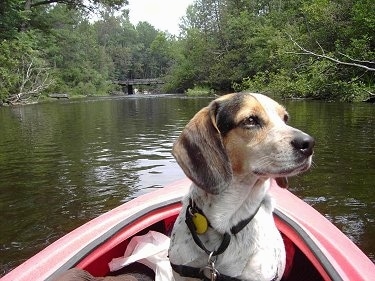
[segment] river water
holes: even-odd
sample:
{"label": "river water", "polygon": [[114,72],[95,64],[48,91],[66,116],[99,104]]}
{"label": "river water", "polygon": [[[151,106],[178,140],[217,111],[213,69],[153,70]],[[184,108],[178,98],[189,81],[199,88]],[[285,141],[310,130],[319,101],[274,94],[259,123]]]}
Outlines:
{"label": "river water", "polygon": [[[0,108],[0,275],[2,275],[66,233],[102,213],[144,193],[159,188],[184,176],[170,153],[173,142],[189,119],[202,107],[208,104],[209,98],[190,98],[178,96],[131,96],[125,97],[72,100],[13,107]],[[316,145],[313,168],[306,174],[290,179],[290,190],[322,213],[356,243],[371,259],[375,262],[375,190],[375,106],[367,104],[326,103],[315,101],[284,101],[291,116],[290,123],[314,136],[316,140]]]}

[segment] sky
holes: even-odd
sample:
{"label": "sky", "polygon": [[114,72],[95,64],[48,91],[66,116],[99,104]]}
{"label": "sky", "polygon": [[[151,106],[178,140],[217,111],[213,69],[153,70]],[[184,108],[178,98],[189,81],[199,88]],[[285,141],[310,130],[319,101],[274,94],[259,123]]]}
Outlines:
{"label": "sky", "polygon": [[177,35],[179,34],[179,26],[180,18],[184,16],[188,5],[192,4],[194,0],[128,0],[129,4],[126,8],[129,9],[129,17],[132,24],[136,25],[140,21],[144,21],[148,22],[157,29],[163,31],[167,31],[172,34]]}

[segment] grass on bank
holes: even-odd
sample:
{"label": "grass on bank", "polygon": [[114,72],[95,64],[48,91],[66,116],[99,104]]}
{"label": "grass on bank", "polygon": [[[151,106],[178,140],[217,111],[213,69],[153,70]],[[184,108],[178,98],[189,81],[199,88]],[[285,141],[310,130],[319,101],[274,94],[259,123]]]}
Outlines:
{"label": "grass on bank", "polygon": [[194,88],[190,89],[190,88],[186,91],[186,95],[190,97],[197,97],[212,96],[214,93],[214,91],[208,87],[200,86],[195,86]]}

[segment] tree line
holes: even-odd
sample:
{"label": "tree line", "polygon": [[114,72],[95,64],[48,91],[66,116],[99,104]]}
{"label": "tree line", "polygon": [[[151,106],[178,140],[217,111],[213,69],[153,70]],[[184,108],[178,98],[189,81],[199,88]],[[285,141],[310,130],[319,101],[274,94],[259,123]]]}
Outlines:
{"label": "tree line", "polygon": [[120,89],[112,81],[128,78],[164,77],[172,62],[171,45],[174,40],[170,35],[157,30],[147,22],[142,22],[135,26],[130,23],[127,10],[118,10],[128,3],[123,0],[92,0],[88,1],[70,0],[28,0],[29,4],[25,6],[25,0],[6,0],[0,4],[0,98],[3,102],[12,103],[42,97],[51,93],[68,93],[72,95],[106,95]]}
{"label": "tree line", "polygon": [[285,97],[298,97],[337,100],[359,100],[374,92],[375,44],[375,2],[370,0],[242,0],[197,0],[188,10],[183,26],[184,35],[182,57],[172,74],[177,84],[204,83],[216,89],[233,90],[249,90],[266,92]]}
{"label": "tree line", "polygon": [[[141,22],[135,26],[130,23],[125,0],[3,0],[0,5],[0,102],[13,103],[42,97],[55,92],[67,92],[73,95],[106,95],[120,89],[112,81],[127,78],[150,78],[163,77],[166,81],[163,92],[182,92],[195,87],[204,87],[210,91],[223,92],[247,90],[264,92],[285,98],[309,98],[350,101],[361,100],[374,93],[375,49],[375,3],[370,0],[196,0],[188,8],[180,23],[181,35],[175,36],[156,29],[147,22]],[[91,20],[94,12],[97,20]]]}

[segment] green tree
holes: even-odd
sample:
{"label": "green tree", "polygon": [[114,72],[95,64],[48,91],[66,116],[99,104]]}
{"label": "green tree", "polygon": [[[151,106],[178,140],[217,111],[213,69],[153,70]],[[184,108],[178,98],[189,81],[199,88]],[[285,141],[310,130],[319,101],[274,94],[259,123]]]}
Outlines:
{"label": "green tree", "polygon": [[38,41],[38,34],[31,32],[27,32],[18,34],[17,40],[4,41],[0,42],[0,102],[15,103],[33,98],[38,98],[41,92],[49,87],[53,82],[48,63],[44,58],[43,53],[36,48]]}
{"label": "green tree", "polygon": [[173,58],[173,53],[172,49],[174,45],[174,39],[170,37],[166,34],[160,31],[152,42],[150,46],[150,53],[152,58],[152,62],[150,63],[151,73],[151,77],[164,77],[169,70],[172,64]]}
{"label": "green tree", "polygon": [[199,0],[189,7],[186,15],[181,24],[183,37],[176,66],[172,68],[170,79],[185,89],[193,84],[208,85],[218,90],[227,90],[232,87],[238,90],[247,89],[269,92],[287,97],[311,97],[323,99],[359,100],[374,89],[374,39],[375,5],[372,1],[336,0],[332,1],[324,0],[288,0],[284,1],[268,0],[243,1],[239,0]]}
{"label": "green tree", "polygon": [[[59,91],[68,92],[74,94],[88,95],[103,94],[111,90],[110,74],[113,70],[114,66],[110,56],[106,52],[105,46],[100,45],[98,41],[100,38],[93,27],[87,20],[83,19],[81,14],[61,5],[57,5],[50,13],[55,14],[51,17],[62,19],[49,31],[54,35],[55,43],[50,51],[51,60],[58,74],[59,80],[54,90]],[[76,23],[71,25],[72,18]]]}
{"label": "green tree", "polygon": [[19,27],[21,26],[21,23],[26,19],[26,14],[23,9],[24,5],[24,0],[4,0],[0,2],[0,40],[5,39],[9,39],[13,38],[17,35]]}

